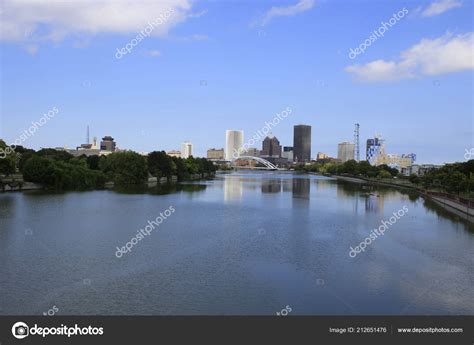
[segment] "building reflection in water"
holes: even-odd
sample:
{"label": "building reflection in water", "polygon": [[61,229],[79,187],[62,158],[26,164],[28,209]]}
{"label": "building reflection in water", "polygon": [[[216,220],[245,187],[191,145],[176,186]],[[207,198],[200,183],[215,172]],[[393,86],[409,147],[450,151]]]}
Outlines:
{"label": "building reflection in water", "polygon": [[294,178],[293,181],[293,187],[292,191],[294,193],[292,194],[294,199],[295,198],[305,199],[309,200],[310,190],[310,180],[306,178]]}
{"label": "building reflection in water", "polygon": [[366,195],[365,204],[365,211],[368,213],[379,213],[383,212],[384,206],[384,199],[381,195],[375,194],[368,194],[370,195]]}
{"label": "building reflection in water", "polygon": [[262,193],[280,193],[282,189],[282,183],[281,179],[262,179],[261,190]]}
{"label": "building reflection in water", "polygon": [[239,177],[232,177],[228,176],[228,177],[224,179],[224,183],[223,187],[224,193],[224,200],[225,202],[230,201],[240,200],[242,199],[243,183],[242,179]]}

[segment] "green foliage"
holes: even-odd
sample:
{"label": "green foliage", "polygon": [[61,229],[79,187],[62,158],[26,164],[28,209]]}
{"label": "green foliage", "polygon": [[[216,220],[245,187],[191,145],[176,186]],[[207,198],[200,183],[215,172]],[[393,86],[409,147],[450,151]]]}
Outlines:
{"label": "green foliage", "polygon": [[147,163],[146,158],[135,152],[116,152],[109,155],[104,159],[101,159],[99,164],[100,168],[106,175],[108,179],[119,185],[133,184],[142,183],[146,181],[148,177]]}
{"label": "green foliage", "polygon": [[415,174],[411,174],[409,177],[409,181],[412,183],[416,184],[420,183],[420,178]]}
{"label": "green foliage", "polygon": [[7,148],[8,145],[4,141],[0,139],[0,174],[7,175],[15,173],[16,167],[16,163],[19,158],[19,154],[17,154],[13,147],[11,148],[9,147]]}
{"label": "green foliage", "polygon": [[[214,164],[206,159],[189,157],[185,159],[168,156],[164,151],[151,153],[146,158],[134,152],[116,152],[106,156],[85,156],[75,157],[67,152],[53,149],[43,149],[37,152],[22,147],[18,147],[19,154],[12,153],[10,157],[0,159],[0,174],[7,174],[15,172],[15,164],[17,164],[26,181],[43,184],[46,188],[65,189],[81,189],[102,188],[106,181],[112,181],[118,185],[139,184],[145,182],[150,174],[159,177],[170,177],[177,174],[179,181],[189,178],[191,174],[213,173],[217,170]],[[0,148],[6,147],[5,141],[0,140]]]}
{"label": "green foliage", "polygon": [[190,178],[191,175],[196,174],[214,173],[218,168],[210,161],[204,158],[199,158],[189,157],[185,159],[169,156],[163,151],[159,152],[155,151],[149,154],[147,158],[149,171],[151,175],[158,177],[170,177],[177,174],[178,180],[184,180]]}
{"label": "green foliage", "polygon": [[434,169],[426,173],[424,176],[420,177],[421,184],[427,189],[434,189],[444,191],[451,193],[474,193],[474,159],[466,162],[460,163],[447,164],[438,169]]}
{"label": "green foliage", "polygon": [[380,170],[377,176],[379,178],[384,179],[388,178],[392,178],[392,174],[386,170]]}
{"label": "green foliage", "polygon": [[48,174],[51,170],[52,161],[46,158],[38,156],[33,156],[25,162],[22,170],[25,181],[28,181],[38,183],[50,184]]}
{"label": "green foliage", "polygon": [[74,160],[67,162],[45,158],[40,156],[33,156],[26,161],[23,168],[23,175],[25,180],[28,181],[42,184],[46,187],[57,189],[86,189],[103,188],[105,181],[105,175],[101,172],[92,170],[87,168],[80,159]]}
{"label": "green foliage", "polygon": [[68,161],[75,157],[74,156],[65,151],[58,150],[50,148],[40,149],[36,154],[39,156],[49,159],[59,161]]}
{"label": "green foliage", "polygon": [[0,158],[0,174],[8,175],[11,174],[15,173],[15,157],[14,157],[10,155],[4,158]]}
{"label": "green foliage", "polygon": [[97,155],[87,156],[86,160],[88,168],[94,170],[100,170],[99,163],[101,158]]}
{"label": "green foliage", "polygon": [[175,174],[176,174],[176,165],[172,158],[165,153],[165,151],[154,151],[147,156],[148,170],[150,174],[159,178],[162,177],[166,177],[168,178]]}

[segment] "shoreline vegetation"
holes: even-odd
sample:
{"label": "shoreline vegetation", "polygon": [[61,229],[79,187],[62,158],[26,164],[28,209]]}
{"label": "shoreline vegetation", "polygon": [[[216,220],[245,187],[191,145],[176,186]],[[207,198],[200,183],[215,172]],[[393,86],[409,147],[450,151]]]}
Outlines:
{"label": "shoreline vegetation", "polygon": [[387,186],[402,189],[409,189],[417,192],[425,198],[432,200],[445,209],[458,215],[461,211],[464,217],[474,223],[474,160],[460,163],[447,164],[438,169],[434,169],[421,176],[414,175],[409,176],[405,176],[399,173],[397,169],[391,168],[385,165],[377,166],[371,166],[367,161],[356,162],[354,159],[343,163],[336,164],[332,163],[321,164],[317,163],[304,166],[300,166],[295,170],[313,174],[318,174],[332,177],[352,183],[361,183],[380,186]]}
{"label": "shoreline vegetation", "polygon": [[[115,152],[102,156],[88,156],[84,155],[76,157],[64,151],[49,148],[36,151],[17,146],[13,152],[0,160],[0,186],[0,190],[5,191],[7,185],[15,190],[25,190],[24,186],[29,189],[74,190],[87,190],[102,189],[112,186],[121,186],[154,183],[178,182],[213,177],[217,169],[213,163],[207,159],[190,157],[186,159],[168,156],[164,151],[153,151],[146,156],[130,151]],[[0,140],[0,148],[6,147],[5,141]]]}

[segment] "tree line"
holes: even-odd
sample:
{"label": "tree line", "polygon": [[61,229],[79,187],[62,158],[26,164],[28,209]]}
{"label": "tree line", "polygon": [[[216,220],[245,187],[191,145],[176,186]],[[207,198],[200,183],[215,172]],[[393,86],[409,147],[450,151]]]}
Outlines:
{"label": "tree line", "polygon": [[401,174],[398,170],[387,165],[373,166],[368,161],[360,161],[350,160],[343,163],[321,163],[317,162],[309,165],[298,165],[295,169],[301,171],[322,173],[323,174],[340,175],[344,174],[368,178],[386,179],[390,178],[407,179],[417,187],[423,188],[429,190],[436,190],[458,194],[466,194],[471,197],[474,192],[474,160],[459,163],[447,164],[438,169],[431,169],[422,176],[418,176],[414,174],[407,176]]}
{"label": "tree line", "polygon": [[[108,180],[120,185],[145,183],[149,177],[166,177],[177,176],[178,181],[186,180],[197,174],[215,174],[216,168],[213,163],[204,158],[198,158],[190,157],[185,159],[169,156],[163,151],[155,151],[145,156],[131,151],[115,152],[105,156],[88,156],[84,155],[76,157],[67,152],[48,148],[37,151],[18,146],[12,152],[0,160],[0,174],[9,175],[18,171],[23,174],[24,181],[39,183],[49,188],[60,189],[90,189],[103,188]],[[0,149],[5,149],[6,145],[4,141],[0,139]]]}

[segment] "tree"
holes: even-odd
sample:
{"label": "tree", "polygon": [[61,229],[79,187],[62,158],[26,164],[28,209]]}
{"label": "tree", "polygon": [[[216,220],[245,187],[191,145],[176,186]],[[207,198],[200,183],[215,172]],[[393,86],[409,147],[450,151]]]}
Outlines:
{"label": "tree", "polygon": [[100,170],[99,166],[100,158],[98,155],[91,155],[93,156],[89,156],[85,159],[87,160],[87,165],[89,169],[96,170]]}
{"label": "tree", "polygon": [[396,168],[392,168],[385,164],[378,166],[379,169],[382,169],[390,173],[392,177],[393,176],[397,176],[398,174],[398,170]]}
{"label": "tree", "polygon": [[26,161],[23,168],[23,175],[25,180],[28,181],[38,183],[44,183],[48,182],[48,177],[51,172],[51,168],[52,162],[46,158],[37,156],[33,156]]}
{"label": "tree", "polygon": [[146,158],[134,152],[116,152],[109,155],[103,160],[101,160],[99,164],[101,169],[107,176],[111,180],[117,184],[134,184],[146,182],[148,175],[148,171]]}
{"label": "tree", "polygon": [[68,161],[75,157],[74,156],[67,152],[62,150],[58,150],[50,148],[46,148],[38,151],[37,154],[38,155],[42,157],[54,160],[63,161]]}
{"label": "tree", "polygon": [[151,175],[158,177],[171,177],[176,171],[176,166],[173,161],[171,157],[167,155],[164,151],[153,151],[147,156],[148,170]]}
{"label": "tree", "polygon": [[379,178],[392,178],[392,174],[391,176],[390,172],[387,171],[383,169],[381,170],[380,171],[377,176]]}
{"label": "tree", "polygon": [[409,177],[409,181],[412,183],[417,184],[420,182],[420,178],[415,174],[412,173]]}
{"label": "tree", "polygon": [[2,159],[1,157],[0,160],[0,174],[9,175],[15,173],[15,157],[10,155]]}
{"label": "tree", "polygon": [[341,173],[352,174],[353,176],[356,172],[357,166],[357,162],[354,160],[349,160],[345,162],[339,167],[341,167],[340,169]]}
{"label": "tree", "polygon": [[456,193],[460,193],[465,188],[468,186],[468,180],[466,176],[462,173],[458,171],[455,172],[449,176],[449,179],[445,182],[447,191],[449,192]]}
{"label": "tree", "polygon": [[0,139],[0,147],[1,151],[0,160],[0,174],[8,175],[13,173],[15,172],[16,160],[16,153],[12,150],[9,147],[7,150],[7,146],[5,142],[6,141],[4,141]]}

